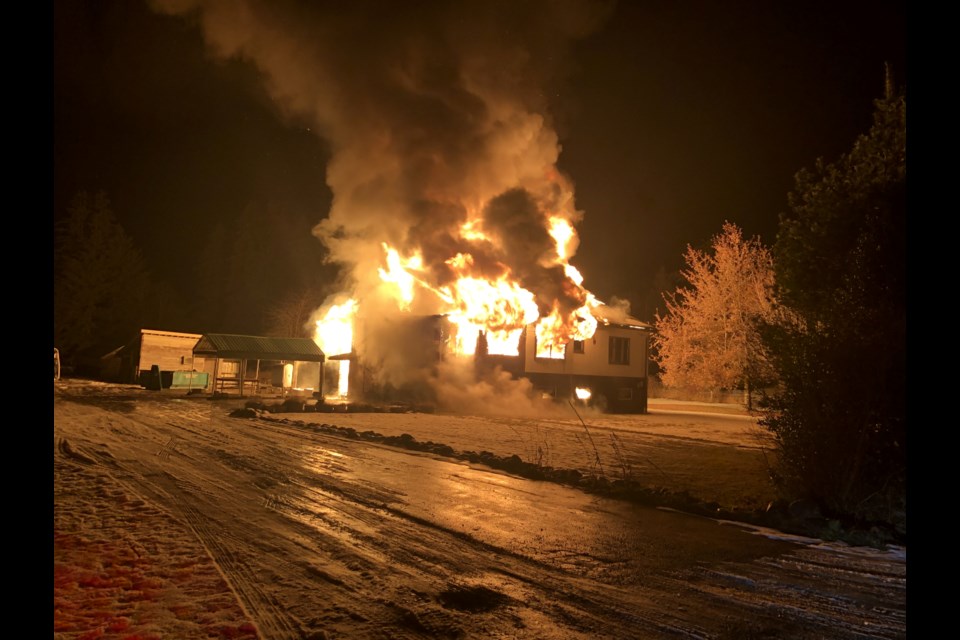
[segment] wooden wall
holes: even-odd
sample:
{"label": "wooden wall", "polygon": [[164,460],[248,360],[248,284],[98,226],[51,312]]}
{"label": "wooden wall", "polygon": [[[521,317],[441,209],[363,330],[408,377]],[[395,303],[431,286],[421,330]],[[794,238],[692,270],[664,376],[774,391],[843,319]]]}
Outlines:
{"label": "wooden wall", "polygon": [[149,371],[153,365],[158,365],[161,371],[194,370],[203,371],[203,358],[193,359],[193,348],[201,336],[196,336],[143,332],[141,336],[138,372]]}

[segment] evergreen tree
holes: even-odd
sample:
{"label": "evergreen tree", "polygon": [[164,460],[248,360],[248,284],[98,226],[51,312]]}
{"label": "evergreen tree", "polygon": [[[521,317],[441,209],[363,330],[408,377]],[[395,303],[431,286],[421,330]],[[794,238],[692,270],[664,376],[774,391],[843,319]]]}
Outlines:
{"label": "evergreen tree", "polygon": [[200,326],[207,332],[228,332],[224,321],[227,280],[228,274],[227,247],[230,240],[226,227],[218,222],[209,233],[202,250],[199,254],[197,262],[199,268],[195,282],[195,315]]}
{"label": "evergreen tree", "polygon": [[143,258],[114,216],[108,196],[103,191],[94,196],[83,191],[75,196],[65,218],[54,225],[54,340],[65,362],[76,363],[78,359],[92,360],[121,344],[137,331],[149,284]]}
{"label": "evergreen tree", "polygon": [[782,392],[773,398],[761,422],[773,432],[779,447],[781,486],[791,495],[814,499],[825,512],[857,519],[905,523],[906,443],[906,99],[888,90],[886,98],[875,102],[873,126],[850,150],[831,165],[818,161],[813,169],[799,171],[773,248],[778,294],[800,321],[793,325],[767,325],[762,337],[782,382]]}
{"label": "evergreen tree", "polygon": [[[326,254],[322,245],[310,232],[311,227],[301,216],[276,206],[253,202],[247,205],[232,226],[217,225],[208,239],[200,261],[201,269],[197,283],[202,303],[196,314],[207,331],[248,334],[277,332],[275,307],[288,307],[292,300],[305,305],[310,292],[322,292],[336,276],[336,269],[325,261]],[[325,296],[317,295],[312,308],[320,305]],[[284,331],[291,329],[290,322],[283,321]],[[285,308],[281,314],[291,312],[293,308]]]}

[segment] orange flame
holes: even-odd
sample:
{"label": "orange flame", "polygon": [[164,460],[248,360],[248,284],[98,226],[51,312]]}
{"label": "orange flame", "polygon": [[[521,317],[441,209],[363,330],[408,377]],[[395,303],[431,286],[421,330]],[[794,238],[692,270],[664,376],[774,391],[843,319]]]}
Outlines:
{"label": "orange flame", "polygon": [[455,308],[449,312],[448,318],[458,329],[458,337],[455,350],[465,355],[474,355],[476,346],[477,333],[483,333],[487,344],[487,352],[491,354],[514,355],[519,354],[519,338],[524,326],[536,321],[539,314],[533,293],[503,278],[493,281],[470,277],[462,277],[454,283],[450,297],[455,301]]}
{"label": "orange flame", "polygon": [[[323,318],[317,320],[315,325],[314,340],[326,356],[346,355],[351,353],[353,345],[353,323],[357,308],[357,301],[351,298],[340,304],[331,306]],[[349,359],[339,360],[338,393],[340,398],[346,398],[349,390],[349,375],[350,363]]]}
{"label": "orange flame", "polygon": [[563,261],[567,260],[572,253],[571,245],[576,236],[574,229],[566,219],[554,216],[549,219],[549,233],[556,243],[557,253],[558,257]]}
{"label": "orange flame", "polygon": [[399,292],[400,300],[398,304],[401,310],[408,311],[414,298],[414,286],[417,280],[408,269],[417,270],[422,269],[422,257],[418,254],[414,254],[410,259],[402,260],[397,250],[390,247],[385,243],[381,244],[386,253],[387,269],[379,268],[378,271],[381,279],[385,282],[395,284]]}
{"label": "orange flame", "polygon": [[[568,260],[575,253],[578,240],[572,221],[576,216],[571,197],[553,200],[552,210],[557,212],[545,216],[543,224],[554,245],[555,254],[542,256],[539,264],[546,268],[562,267],[566,280],[562,283],[568,302],[564,307],[560,300],[544,300],[523,286],[508,266],[499,262],[491,263],[489,254],[484,255],[481,269],[470,252],[463,250],[464,246],[501,247],[502,237],[487,234],[479,208],[469,210],[465,220],[449,232],[460,244],[461,250],[445,261],[451,279],[442,284],[430,282],[429,270],[424,268],[422,255],[418,250],[406,258],[384,241],[385,264],[377,270],[382,281],[401,311],[410,311],[418,295],[429,292],[434,298],[417,304],[417,308],[428,308],[446,317],[455,329],[448,344],[455,354],[474,355],[480,343],[489,354],[518,355],[520,336],[526,327],[534,325],[537,358],[564,359],[568,342],[592,338],[598,323],[591,310],[600,304],[591,293],[583,288],[583,276]],[[580,308],[570,312],[569,300],[584,300]]]}
{"label": "orange flame", "polygon": [[[566,343],[592,337],[597,323],[590,308],[600,303],[588,292],[584,292],[588,302],[574,313],[562,314],[556,302],[549,316],[541,317],[534,294],[514,281],[509,270],[504,267],[504,273],[497,278],[483,277],[474,273],[474,257],[468,253],[458,253],[446,261],[457,278],[450,286],[433,287],[413,273],[422,270],[422,259],[418,253],[404,260],[397,250],[383,242],[387,267],[378,269],[381,281],[395,285],[399,309],[408,310],[415,297],[417,283],[437,296],[440,310],[457,329],[451,346],[455,354],[472,355],[476,353],[478,338],[483,337],[489,354],[514,355],[519,354],[519,339],[524,327],[535,323],[537,358],[564,359]],[[552,230],[560,253],[573,236],[573,228],[562,218],[553,218]],[[575,267],[561,261],[568,279],[580,288],[583,278]]]}

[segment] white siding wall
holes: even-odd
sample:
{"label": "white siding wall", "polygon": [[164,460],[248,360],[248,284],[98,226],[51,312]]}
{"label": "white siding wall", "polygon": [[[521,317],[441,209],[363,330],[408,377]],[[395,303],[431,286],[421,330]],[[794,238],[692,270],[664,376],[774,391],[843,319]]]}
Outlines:
{"label": "white siding wall", "polygon": [[[584,354],[573,354],[573,343],[567,345],[564,360],[538,359],[534,357],[535,352],[534,333],[532,329],[528,329],[524,347],[525,351],[526,372],[634,377],[646,377],[647,368],[646,364],[647,354],[646,343],[649,334],[645,331],[625,328],[600,325],[592,338],[584,342]],[[629,338],[629,365],[609,364],[609,341],[611,337]]]}

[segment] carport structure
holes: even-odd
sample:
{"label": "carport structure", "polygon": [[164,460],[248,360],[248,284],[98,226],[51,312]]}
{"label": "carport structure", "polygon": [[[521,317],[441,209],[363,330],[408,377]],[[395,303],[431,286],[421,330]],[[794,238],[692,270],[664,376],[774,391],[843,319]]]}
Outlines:
{"label": "carport structure", "polygon": [[205,358],[205,368],[211,375],[212,391],[224,393],[229,389],[236,389],[242,398],[247,391],[259,396],[267,387],[280,390],[282,396],[289,391],[304,392],[322,392],[321,366],[325,359],[323,352],[311,338],[273,337],[210,333],[202,335],[193,349],[194,358]]}

